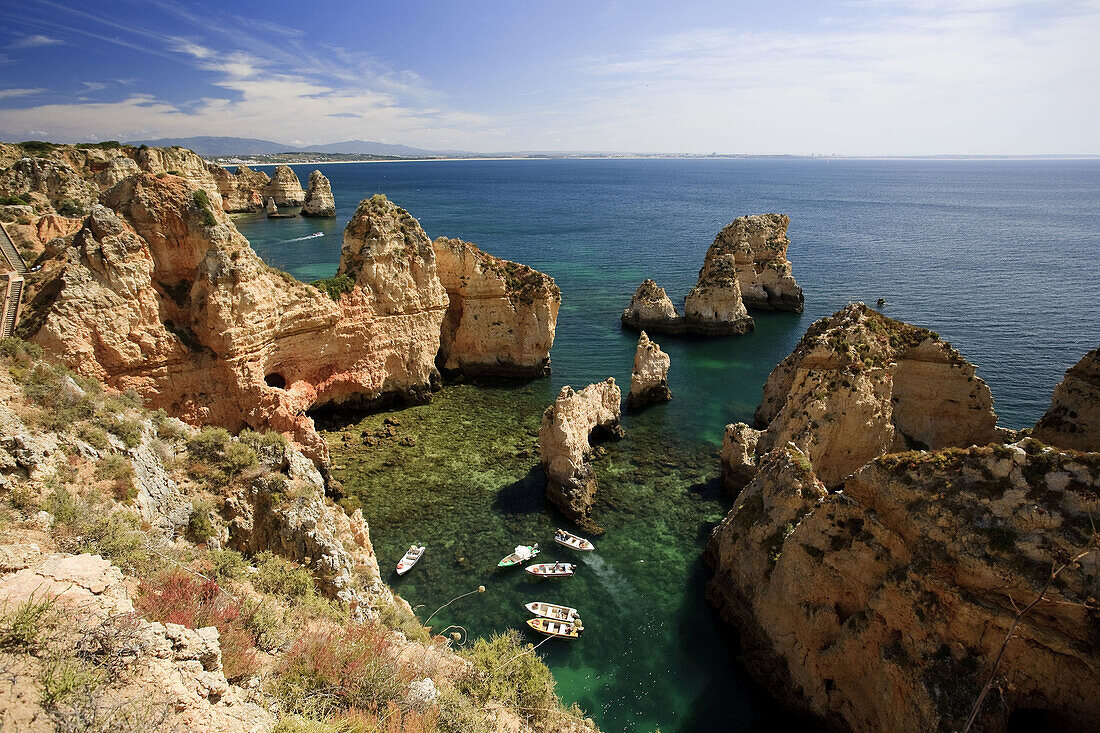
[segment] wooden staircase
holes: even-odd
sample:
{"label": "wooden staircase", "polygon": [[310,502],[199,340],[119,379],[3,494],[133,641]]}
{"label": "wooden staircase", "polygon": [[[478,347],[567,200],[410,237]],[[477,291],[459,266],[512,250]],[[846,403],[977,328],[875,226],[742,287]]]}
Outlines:
{"label": "wooden staircase", "polygon": [[10,267],[18,273],[24,275],[28,272],[28,268],[5,230],[0,238],[0,248]]}
{"label": "wooden staircase", "polygon": [[0,326],[0,337],[7,338],[14,336],[17,315],[19,310],[24,282],[21,278],[11,284],[9,295],[4,305],[2,328]]}

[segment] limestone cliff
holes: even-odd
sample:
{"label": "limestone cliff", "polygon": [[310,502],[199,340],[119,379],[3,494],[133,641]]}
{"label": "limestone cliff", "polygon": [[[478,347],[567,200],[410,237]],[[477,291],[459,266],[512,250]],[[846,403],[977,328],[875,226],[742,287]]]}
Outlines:
{"label": "limestone cliff", "polygon": [[707,259],[732,256],[743,303],[748,309],[802,312],[804,299],[802,291],[793,278],[791,265],[785,256],[790,240],[786,237],[790,217],[780,214],[765,214],[738,217],[718,234],[707,255]]}
{"label": "limestone cliff", "polygon": [[1089,451],[1100,451],[1100,349],[1094,349],[1085,355],[1077,364],[1067,371],[1065,377],[1055,390],[1050,408],[1039,421],[1033,432],[1035,438],[1062,448]]}
{"label": "limestone cliff", "polygon": [[158,148],[111,145],[72,146],[43,143],[30,145],[0,145],[0,194],[7,196],[26,196],[41,209],[71,215],[78,209],[88,210],[100,194],[126,178],[142,172],[183,177],[192,187],[204,189],[214,206],[229,212],[251,212],[261,207],[266,195],[272,195],[280,205],[300,206],[305,196],[293,171],[276,169],[277,183],[263,173],[239,165],[235,174],[213,163],[208,163],[192,151],[182,148]]}
{"label": "limestone cliff", "polygon": [[1017,710],[1046,715],[1046,723],[1064,730],[1093,730],[1100,706],[1100,621],[1095,600],[1100,574],[1093,519],[1100,508],[1100,455],[1053,451],[1029,439],[1017,444],[911,452],[877,457],[831,492],[814,474],[809,456],[788,442],[759,458],[760,468],[711,537],[705,557],[715,570],[707,595],[740,631],[749,669],[782,699],[823,717],[836,728],[857,731],[960,731],[1018,612],[1040,596],[1052,570],[1085,548],[1092,552],[1064,569],[1014,631],[975,730],[1004,731],[1009,716]]}
{"label": "limestone cliff", "polygon": [[591,508],[594,502],[598,481],[589,459],[592,451],[590,436],[620,437],[621,392],[612,377],[605,382],[589,385],[578,393],[568,386],[563,387],[554,404],[545,410],[539,434],[539,448],[542,465],[548,480],[547,495],[565,515],[590,532],[600,532],[598,525],[591,519]]}
{"label": "limestone cliff", "polygon": [[670,365],[670,357],[642,331],[638,343],[632,369],[630,388],[626,402],[627,410],[638,410],[650,404],[667,401],[673,397],[668,385],[668,372]]}
{"label": "limestone cliff", "polygon": [[755,413],[755,430],[743,424],[727,426],[722,453],[723,472],[728,487],[736,489],[744,485],[754,472],[756,458],[790,441],[808,456],[817,476],[829,487],[837,486],[851,473],[880,454],[911,448],[963,447],[1001,441],[1005,434],[997,428],[991,393],[972,366],[934,332],[890,319],[857,302],[811,325],[792,353],[771,372],[763,391],[763,400]]}
{"label": "limestone cliff", "polygon": [[[107,191],[63,253],[46,264],[35,286],[20,331],[79,371],[120,389],[134,388],[150,402],[192,423],[276,429],[291,436],[311,458],[323,460],[328,453],[305,410],[331,403],[371,403],[388,398],[426,400],[439,378],[434,363],[447,298],[435,275],[432,246],[415,221],[391,205],[361,208],[347,227],[341,271],[359,283],[337,301],[263,264],[221,211],[179,177],[144,175],[128,178]],[[406,248],[406,235],[421,246]],[[404,234],[394,228],[404,221]]]}
{"label": "limestone cliff", "polygon": [[318,170],[314,170],[310,176],[301,214],[306,217],[327,218],[332,218],[336,216],[336,207],[329,180]]}
{"label": "limestone cliff", "polygon": [[295,207],[302,206],[305,201],[305,193],[302,189],[300,182],[293,170],[289,166],[279,165],[274,169],[274,174],[263,191],[263,196],[273,198],[277,206],[288,206]]}
{"label": "limestone cliff", "polygon": [[433,243],[440,282],[447,292],[449,303],[443,325],[437,365],[445,372],[457,372],[468,375],[498,375],[520,377],[535,377],[550,374],[550,349],[554,340],[557,316],[561,300],[560,291],[552,278],[527,266],[501,259],[485,253],[472,244],[458,239],[438,238]]}

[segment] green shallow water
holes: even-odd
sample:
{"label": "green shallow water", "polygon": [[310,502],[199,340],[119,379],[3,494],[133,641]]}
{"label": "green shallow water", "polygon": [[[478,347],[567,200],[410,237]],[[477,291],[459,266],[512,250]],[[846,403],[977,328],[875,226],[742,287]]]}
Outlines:
{"label": "green shallow water", "polygon": [[[437,613],[431,624],[437,632],[455,623],[472,638],[511,628],[522,629],[534,643],[543,638],[526,630],[524,602],[541,599],[580,608],[587,630],[578,642],[547,641],[538,651],[554,672],[561,698],[579,704],[605,731],[750,730],[770,728],[787,718],[746,676],[735,660],[735,644],[703,597],[707,572],[700,555],[710,530],[730,507],[719,491],[716,444],[678,439],[664,431],[666,405],[624,417],[625,439],[601,444],[595,462],[600,484],[595,514],[606,530],[593,553],[574,553],[551,542],[555,526],[570,526],[544,498],[544,476],[538,464],[537,435],[542,412],[555,391],[549,379],[530,383],[501,386],[456,385],[444,388],[431,404],[364,416],[323,415],[317,418],[331,447],[335,476],[344,484],[346,507],[364,509],[385,580],[415,607],[421,620],[457,595],[485,584],[487,592],[466,597]],[[575,578],[555,581],[530,578],[519,568],[499,571],[495,564],[517,544],[538,541],[543,550],[538,560],[579,562]],[[391,570],[413,540],[428,544],[427,554],[409,574],[399,579]]]}

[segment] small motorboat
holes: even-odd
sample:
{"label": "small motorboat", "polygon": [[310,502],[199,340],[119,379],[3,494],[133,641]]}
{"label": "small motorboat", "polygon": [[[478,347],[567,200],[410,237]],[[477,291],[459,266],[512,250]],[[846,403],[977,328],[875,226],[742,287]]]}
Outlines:
{"label": "small motorboat", "polygon": [[572,622],[580,620],[578,609],[545,602],[538,601],[525,604],[525,608],[533,614],[537,616],[554,620]]}
{"label": "small motorboat", "polygon": [[544,564],[536,564],[528,566],[524,569],[528,573],[540,577],[554,578],[563,577],[572,577],[576,566],[569,563],[546,563]]}
{"label": "small motorboat", "polygon": [[396,567],[396,571],[399,576],[408,572],[418,561],[423,555],[427,547],[418,543],[414,543],[404,555],[398,563]]}
{"label": "small motorboat", "polygon": [[593,543],[588,540],[561,529],[555,531],[554,541],[560,545],[576,550],[583,551],[593,551],[595,548]]}
{"label": "small motorboat", "polygon": [[549,636],[566,639],[577,639],[584,628],[579,621],[575,622],[566,622],[545,618],[533,618],[527,620],[527,625],[534,630]]}
{"label": "small motorboat", "polygon": [[521,545],[516,547],[513,553],[505,557],[498,563],[498,567],[504,568],[513,566],[530,559],[539,554],[539,548],[537,542],[533,545]]}

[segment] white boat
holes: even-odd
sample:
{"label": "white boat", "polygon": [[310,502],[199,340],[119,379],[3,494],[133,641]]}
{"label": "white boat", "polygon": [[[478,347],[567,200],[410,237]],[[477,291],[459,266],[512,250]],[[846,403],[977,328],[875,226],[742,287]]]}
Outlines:
{"label": "white boat", "polygon": [[540,601],[525,603],[525,608],[534,615],[550,619],[570,622],[579,620],[579,612],[574,608],[559,605]]}
{"label": "white boat", "polygon": [[510,567],[532,558],[539,554],[539,548],[537,542],[533,545],[520,545],[516,547],[513,553],[505,557],[498,563],[498,567]]}
{"label": "white boat", "polygon": [[526,621],[529,627],[546,635],[559,638],[570,639],[577,639],[584,628],[579,621],[575,623],[557,621],[545,618],[533,618]]}
{"label": "white boat", "polygon": [[399,576],[405,574],[415,565],[425,552],[426,546],[416,543],[414,543],[404,555],[398,563],[396,567],[396,571]]}
{"label": "white boat", "polygon": [[595,548],[593,543],[588,540],[561,529],[555,531],[554,541],[560,545],[576,550],[583,551],[593,551]]}
{"label": "white boat", "polygon": [[528,566],[524,569],[528,573],[540,577],[554,578],[563,577],[572,577],[576,566],[569,563],[546,563],[544,564],[536,564]]}

